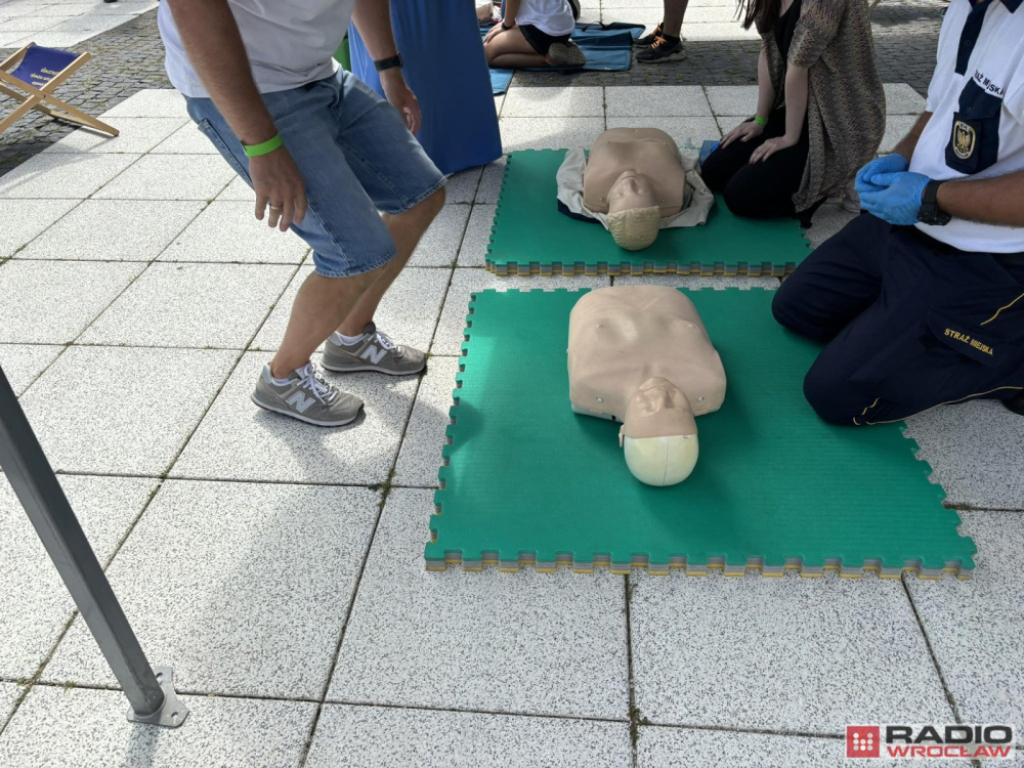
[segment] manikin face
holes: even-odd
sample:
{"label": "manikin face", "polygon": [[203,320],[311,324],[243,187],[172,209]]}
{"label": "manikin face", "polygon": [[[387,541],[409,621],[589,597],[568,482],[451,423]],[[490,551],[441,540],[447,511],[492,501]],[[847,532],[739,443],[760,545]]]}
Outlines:
{"label": "manikin face", "polygon": [[631,473],[643,483],[654,486],[670,486],[685,480],[693,471],[700,453],[693,413],[686,396],[670,382],[661,378],[652,378],[642,384],[628,402],[621,438],[626,462]]}
{"label": "manikin face", "polygon": [[658,205],[653,185],[649,178],[632,170],[624,171],[610,189],[608,201],[610,214],[626,210],[652,208]]}
{"label": "manikin face", "polygon": [[655,437],[694,434],[692,409],[684,393],[668,380],[661,378],[652,378],[642,384],[628,402],[624,421],[629,435]]}

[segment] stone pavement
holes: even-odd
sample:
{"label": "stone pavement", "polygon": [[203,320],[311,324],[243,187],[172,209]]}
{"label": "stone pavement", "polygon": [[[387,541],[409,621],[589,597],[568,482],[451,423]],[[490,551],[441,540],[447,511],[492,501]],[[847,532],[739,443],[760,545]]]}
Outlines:
{"label": "stone pavement", "polygon": [[[358,374],[335,380],[367,400],[367,416],[353,429],[317,430],[259,411],[247,399],[258,369],[278,345],[297,286],[312,268],[306,246],[291,234],[272,233],[251,218],[252,196],[187,119],[182,99],[172,90],[139,89],[104,117],[123,131],[111,141],[77,130],[0,178],[0,359],[147,653],[155,664],[172,665],[192,715],[174,732],[130,725],[119,691],[8,486],[0,479],[0,765],[4,768],[171,768],[212,765],[245,768],[556,766],[789,768],[845,766],[842,736],[848,722],[1024,722],[1024,430],[1019,419],[990,401],[940,409],[909,420],[908,431],[980,549],[973,581],[785,579],[579,574],[425,572],[423,553],[469,294],[479,289],[601,287],[611,278],[498,278],[482,269],[502,173],[501,162],[453,177],[448,202],[376,318],[384,331],[432,353],[425,376],[394,379]],[[590,143],[604,128],[636,121],[664,127],[681,140],[715,137],[752,111],[751,86],[600,87],[578,83],[569,88],[514,88],[496,100],[506,150]],[[890,145],[923,105],[915,87],[896,81],[887,88]],[[711,288],[777,286],[773,279],[648,277],[613,280]],[[808,236],[818,244],[850,218],[829,204],[818,212]]]}

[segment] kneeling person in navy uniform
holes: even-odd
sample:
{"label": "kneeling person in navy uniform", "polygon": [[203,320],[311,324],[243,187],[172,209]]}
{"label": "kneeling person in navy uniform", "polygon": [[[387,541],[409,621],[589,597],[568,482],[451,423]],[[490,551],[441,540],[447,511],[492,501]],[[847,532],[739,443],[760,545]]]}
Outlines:
{"label": "kneeling person in navy uniform", "polygon": [[772,307],[777,322],[801,335],[827,344],[805,378],[805,395],[818,414],[830,423],[860,425],[897,421],[935,406],[980,398],[1002,399],[1011,410],[1024,413],[1024,58],[1024,0],[952,0],[940,33],[936,68],[928,92],[926,111],[892,154],[875,159],[857,173],[857,186],[865,212],[812,253],[780,287]]}

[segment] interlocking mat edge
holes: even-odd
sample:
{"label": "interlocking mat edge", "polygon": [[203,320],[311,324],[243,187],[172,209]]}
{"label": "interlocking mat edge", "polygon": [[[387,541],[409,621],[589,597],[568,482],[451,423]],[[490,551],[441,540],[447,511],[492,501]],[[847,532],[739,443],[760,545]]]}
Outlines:
{"label": "interlocking mat edge", "polygon": [[[499,275],[635,275],[648,274],[778,276],[790,274],[812,249],[796,220],[749,220],[732,215],[719,197],[704,226],[663,230],[655,244],[641,252],[630,252],[618,248],[601,225],[574,221],[558,211],[556,173],[567,150],[563,149],[517,150],[508,155],[488,244],[486,269]],[[566,253],[581,255],[567,258]],[[688,251],[696,256],[686,258]]]}
{"label": "interlocking mat edge", "polygon": [[[899,579],[903,572],[913,573],[922,579],[934,580],[940,578],[942,573],[951,573],[961,580],[970,579],[974,566],[973,555],[976,551],[972,540],[959,534],[960,517],[956,511],[941,506],[945,495],[940,486],[929,483],[930,466],[917,458],[918,444],[906,435],[901,424],[871,427],[870,431],[851,427],[829,427],[819,422],[812,422],[813,412],[798,417],[815,426],[803,431],[811,433],[803,441],[818,440],[828,449],[829,430],[840,430],[834,433],[837,441],[867,439],[852,453],[847,453],[844,457],[867,457],[863,469],[871,473],[869,482],[884,485],[895,478],[901,487],[877,493],[877,488],[868,490],[864,498],[838,505],[818,497],[803,501],[804,509],[820,515],[835,514],[837,519],[848,513],[852,519],[859,519],[860,504],[873,502],[877,505],[883,497],[887,509],[874,512],[873,525],[892,526],[892,531],[878,532],[876,540],[855,526],[839,533],[850,536],[837,545],[835,541],[823,543],[818,555],[810,557],[783,555],[767,551],[779,542],[768,545],[756,538],[757,521],[749,530],[740,532],[751,537],[748,542],[740,535],[740,545],[720,547],[717,553],[705,548],[702,553],[665,550],[654,552],[655,547],[625,551],[602,547],[605,551],[576,548],[575,553],[564,547],[545,549],[523,545],[520,533],[509,535],[515,526],[516,503],[525,503],[528,515],[541,506],[537,494],[520,502],[512,502],[515,484],[504,483],[504,487],[480,503],[492,490],[485,488],[470,489],[469,507],[477,504],[471,515],[479,515],[482,507],[501,506],[506,513],[504,519],[491,518],[487,525],[494,524],[494,534],[489,531],[485,534],[492,546],[477,548],[477,541],[470,547],[452,546],[450,533],[456,520],[450,518],[456,511],[449,506],[457,500],[452,493],[465,494],[467,484],[465,474],[460,478],[452,464],[461,460],[455,453],[479,435],[480,421],[491,418],[498,408],[515,408],[517,402],[509,406],[489,399],[493,392],[488,392],[487,409],[480,408],[480,390],[466,384],[480,378],[473,366],[502,365],[507,359],[525,359],[524,351],[532,345],[537,329],[528,326],[516,327],[506,324],[500,327],[495,318],[487,321],[487,314],[501,314],[493,309],[495,302],[519,302],[523,310],[536,310],[541,304],[522,297],[561,295],[558,313],[565,314],[565,329],[560,327],[554,336],[563,336],[567,330],[568,311],[578,298],[589,289],[577,290],[558,289],[554,291],[535,290],[498,292],[489,290],[472,294],[460,365],[453,397],[439,477],[439,489],[435,493],[435,512],[430,521],[431,539],[424,548],[427,570],[439,571],[458,564],[466,571],[480,571],[486,566],[496,566],[503,571],[517,571],[523,566],[534,566],[538,571],[553,572],[561,565],[579,573],[592,573],[596,567],[609,567],[615,574],[628,574],[634,567],[643,568],[653,575],[665,575],[673,568],[684,570],[687,575],[704,575],[710,570],[721,570],[728,576],[743,576],[749,571],[758,572],[767,577],[780,577],[787,571],[797,571],[803,577],[820,578],[824,571],[838,571],[841,577],[858,578],[869,572],[877,572],[881,578]],[[739,344],[737,330],[733,331],[733,341],[727,341],[713,310],[717,307],[721,316],[732,314],[730,308],[749,302],[736,297],[745,293],[753,303],[760,302],[766,311],[770,300],[769,291],[753,288],[749,290],[728,289],[724,291],[708,289],[687,292],[697,305],[726,363],[727,376],[731,369],[739,374],[742,370],[733,352],[730,359],[729,343],[735,347]],[[797,487],[792,491],[787,490],[781,500],[766,493],[763,499],[756,493],[753,500],[763,505],[760,515],[776,514],[784,521],[791,496],[799,496],[801,488]],[[500,469],[489,476],[514,476],[523,466],[523,462],[517,462],[515,445],[489,446],[502,454],[495,467]],[[618,425],[571,415],[565,424],[580,425],[583,430],[599,433],[602,447],[609,438],[603,434],[609,430],[616,432]],[[639,484],[630,478],[616,446],[606,450],[617,457],[607,465],[610,474],[621,477],[622,483],[615,482],[614,487],[641,489]],[[731,408],[741,424],[746,417],[739,416],[749,409],[750,386],[746,393],[738,394],[734,382],[730,380],[731,403],[728,395],[721,413]],[[712,442],[702,437],[713,429],[712,421],[718,414],[701,417],[702,455],[697,470],[716,460]],[[520,477],[524,483],[555,485],[572,473],[566,472],[571,463],[562,467],[550,466],[550,476],[538,478]],[[510,434],[529,428],[529,418],[522,419],[516,413],[507,411],[516,428]],[[568,414],[567,377],[563,369],[560,374],[565,380],[565,391],[552,394]],[[699,507],[706,513],[719,511],[715,494],[720,492],[720,486],[712,485],[712,505]],[[550,361],[556,353],[555,345],[560,345],[564,352],[564,339],[552,339],[545,348]],[[914,544],[894,543],[893,537],[906,536],[908,527],[914,530]],[[803,392],[798,392],[780,407],[792,409]],[[490,338],[490,343],[474,338],[475,328],[484,330]],[[777,329],[797,346],[807,344],[781,329]],[[796,358],[813,358],[814,348],[798,352]],[[809,533],[802,546],[809,542],[818,547],[820,539]],[[558,498],[556,493],[547,506],[556,514]],[[845,557],[839,550],[859,553],[855,558]],[[833,518],[825,517],[819,526],[829,527]],[[672,489],[653,489],[653,494],[672,493]],[[722,504],[721,514],[729,515],[729,506],[727,502]],[[797,518],[797,529],[804,527],[808,520]],[[674,502],[669,508],[673,514],[681,511]],[[517,405],[529,408],[529,396]],[[915,523],[927,523],[926,529],[913,528]],[[454,489],[449,485],[452,479],[463,486]],[[635,497],[649,501],[658,497],[649,495]],[[907,556],[906,550],[919,548],[914,556]],[[757,371],[758,360],[749,363],[755,367],[744,372]],[[651,494],[652,489],[642,488],[638,494]],[[856,541],[859,535],[873,542],[865,546],[864,539]],[[903,515],[909,515],[915,522],[904,522]],[[692,477],[676,489],[695,482]],[[758,338],[750,338],[750,344],[758,344]],[[870,549],[874,549],[873,556],[864,555]],[[526,318],[532,311],[525,311],[520,314]],[[550,373],[550,381],[554,382],[556,374]],[[566,395],[566,403],[561,403],[561,395]],[[747,504],[752,499],[744,498],[742,503]],[[766,482],[777,476],[769,474]],[[514,542],[517,546],[509,548],[509,542]],[[784,443],[778,450],[786,451]],[[812,455],[817,451],[816,447],[810,450]],[[836,496],[844,492],[837,488]],[[559,367],[565,362],[563,354]],[[479,322],[482,318],[489,327]],[[464,396],[467,391],[471,400]]]}

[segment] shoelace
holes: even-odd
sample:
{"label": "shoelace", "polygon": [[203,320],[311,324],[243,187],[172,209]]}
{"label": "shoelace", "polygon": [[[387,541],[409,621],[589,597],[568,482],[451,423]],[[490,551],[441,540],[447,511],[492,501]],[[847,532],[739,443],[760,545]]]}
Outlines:
{"label": "shoelace", "polygon": [[380,346],[390,351],[396,346],[392,339],[386,334],[378,330],[376,333],[376,339]]}
{"label": "shoelace", "polygon": [[300,378],[298,386],[308,391],[322,403],[329,404],[336,398],[338,393],[323,377],[319,370],[309,363],[305,368],[298,372]]}

